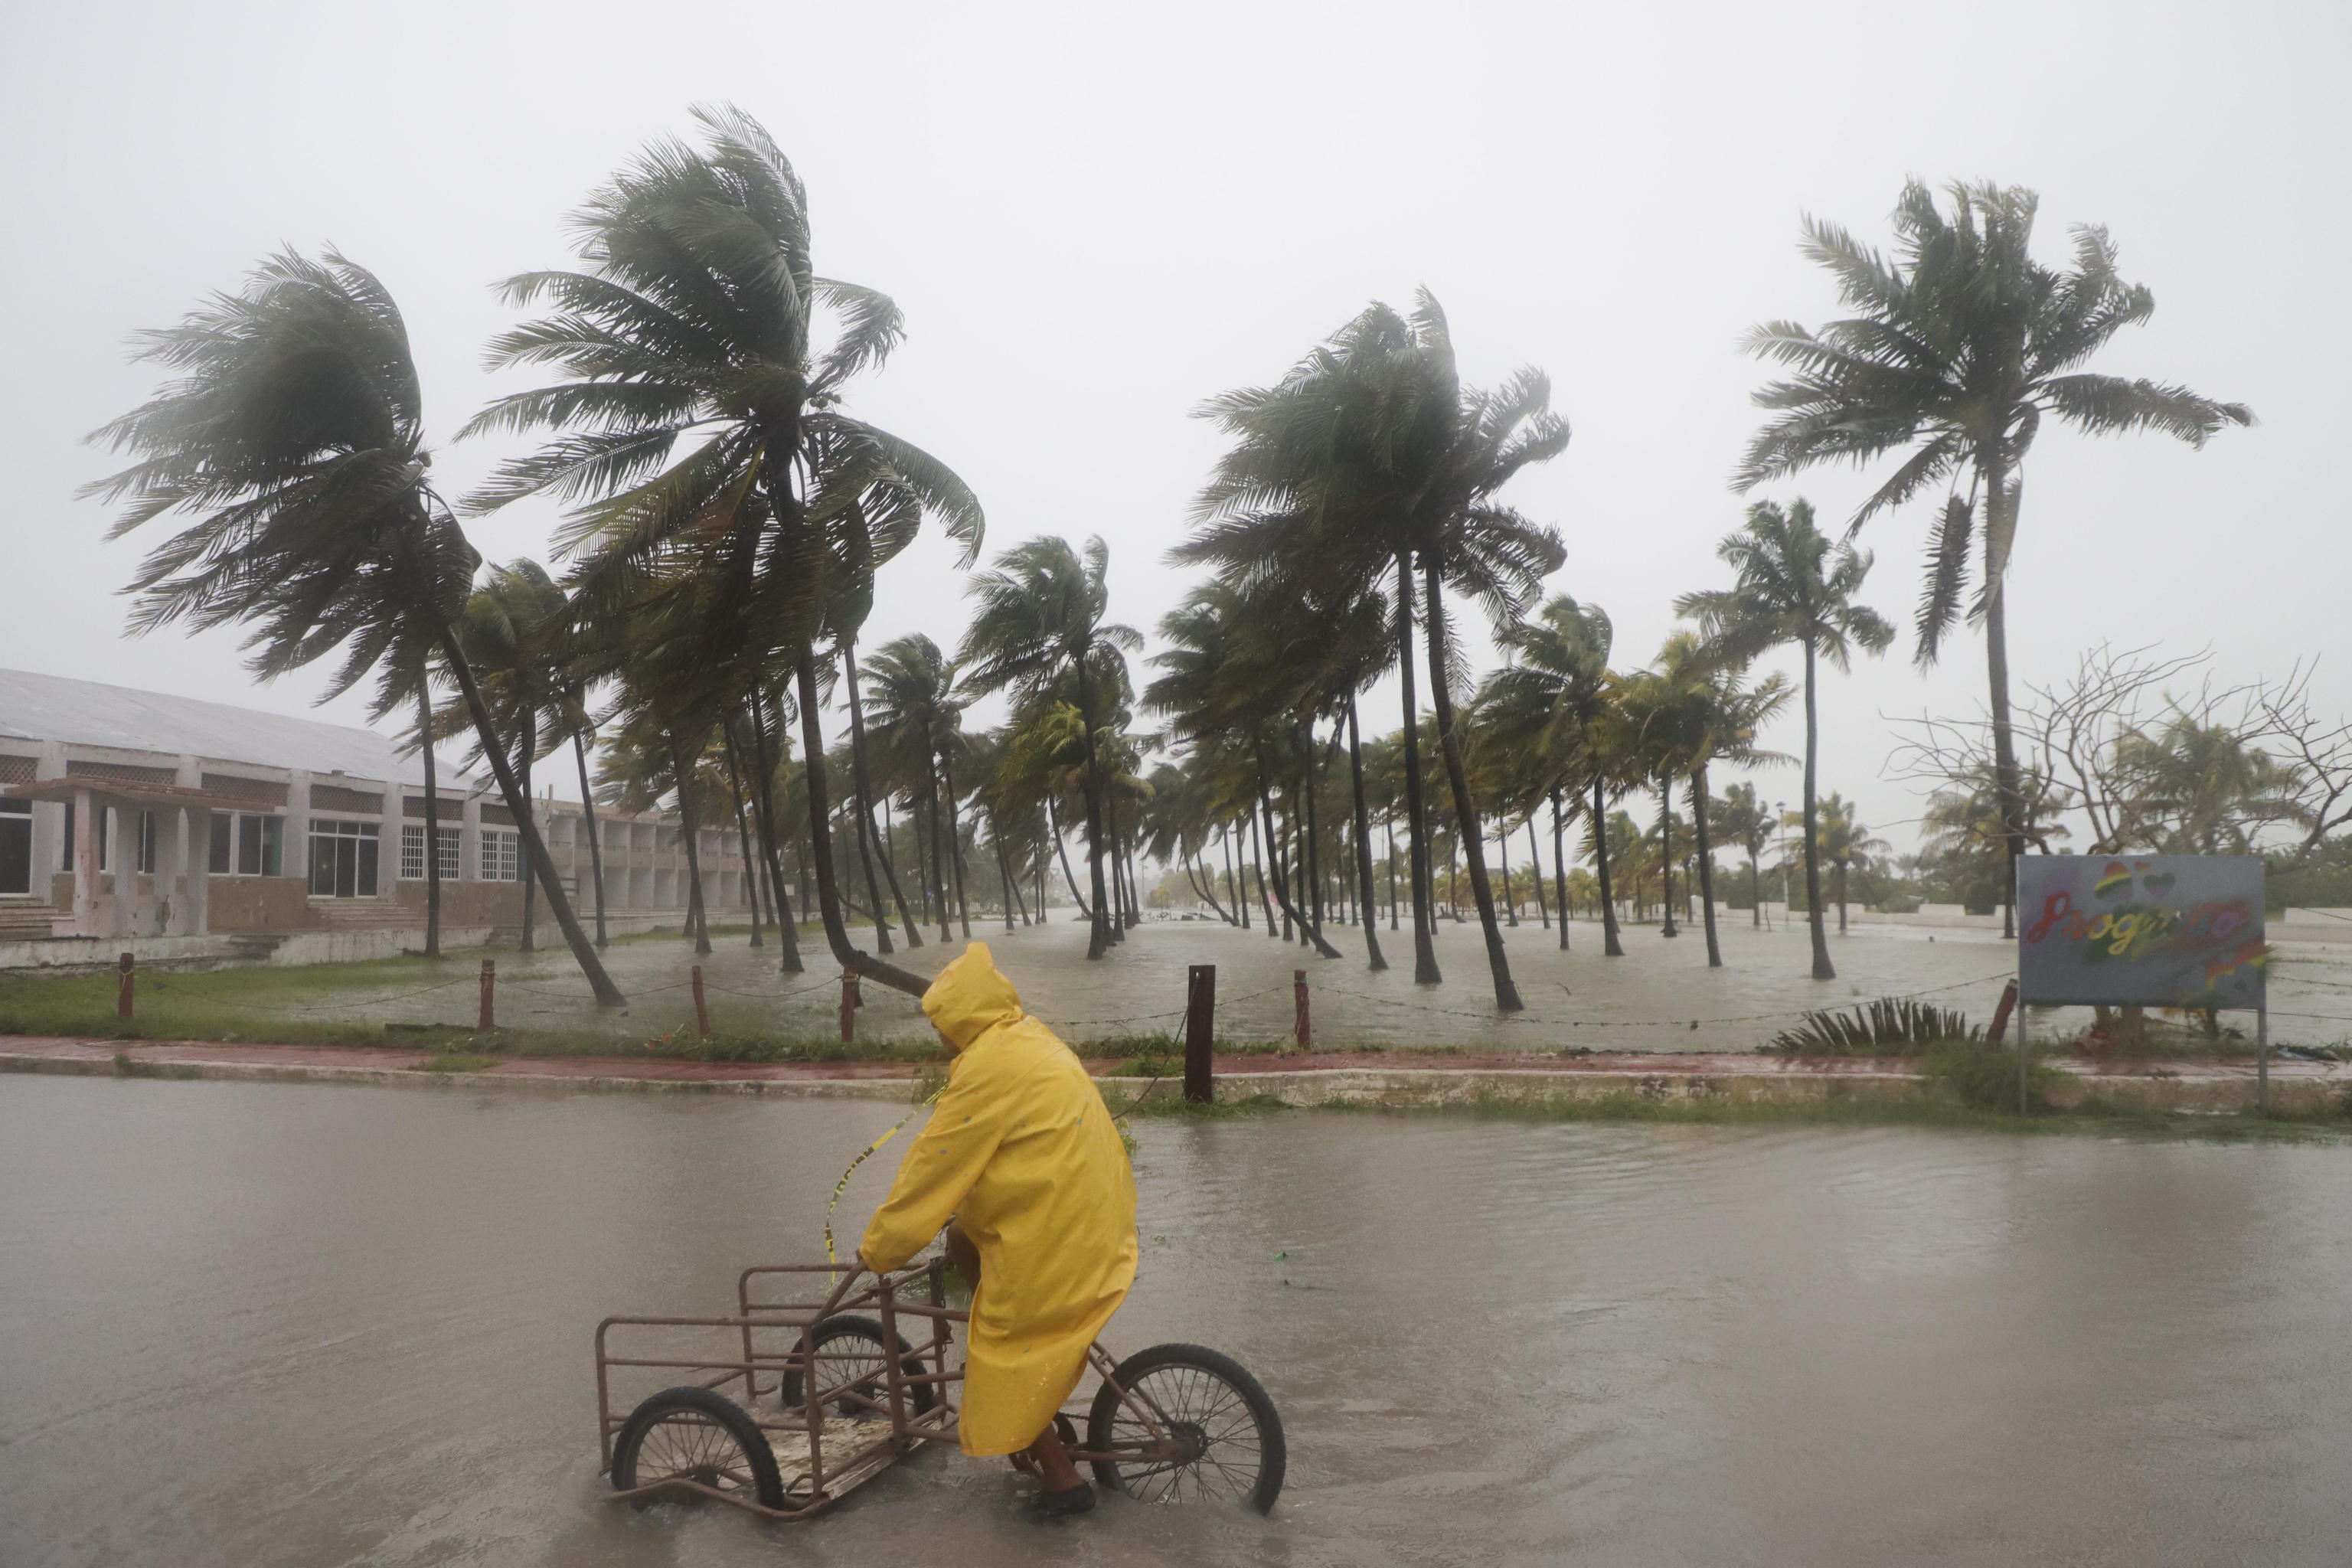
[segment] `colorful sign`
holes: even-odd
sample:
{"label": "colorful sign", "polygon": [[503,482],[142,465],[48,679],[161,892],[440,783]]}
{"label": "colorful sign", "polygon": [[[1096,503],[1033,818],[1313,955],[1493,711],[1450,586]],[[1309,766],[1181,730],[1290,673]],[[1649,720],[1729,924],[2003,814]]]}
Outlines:
{"label": "colorful sign", "polygon": [[2258,858],[2186,856],[2104,857],[2027,855],[2017,860],[2020,996],[2033,1005],[2138,1005],[2166,1007],[2251,1009],[2263,1006],[2265,970],[2263,865]]}

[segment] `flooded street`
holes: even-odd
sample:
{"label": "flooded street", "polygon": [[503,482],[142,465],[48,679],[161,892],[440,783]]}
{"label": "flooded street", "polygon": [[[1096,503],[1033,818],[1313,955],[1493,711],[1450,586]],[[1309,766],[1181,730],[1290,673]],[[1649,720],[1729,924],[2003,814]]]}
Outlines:
{"label": "flooded street", "polygon": [[[1916,1131],[1606,1126],[1335,1113],[1139,1125],[1143,1273],[1108,1339],[1117,1352],[1178,1338],[1228,1350],[1263,1378],[1288,1426],[1290,1482],[1273,1517],[1114,1505],[1064,1527],[1030,1523],[1004,1464],[924,1454],[812,1524],[770,1527],[731,1511],[633,1513],[600,1500],[590,1334],[604,1313],[723,1310],[743,1264],[817,1256],[824,1200],[845,1163],[903,1110],[889,1105],[9,1078],[0,1089],[0,1563],[734,1565],[950,1557],[961,1568],[1051,1563],[2337,1563],[2352,1533],[2351,1149],[2145,1143]],[[897,1143],[852,1184],[840,1220],[853,1237],[886,1184]]]}
{"label": "flooded street", "polygon": [[[1985,1022],[2015,967],[2015,946],[1992,932],[1871,927],[1830,939],[1839,978],[1812,981],[1804,927],[1758,931],[1738,913],[1719,928],[1726,966],[1710,971],[1696,927],[1668,942],[1654,924],[1626,927],[1623,959],[1606,959],[1597,923],[1571,922],[1571,952],[1559,952],[1556,933],[1530,921],[1506,933],[1509,959],[1527,1009],[1512,1018],[1496,1015],[1479,927],[1440,921],[1435,945],[1446,984],[1430,988],[1414,984],[1411,931],[1378,932],[1390,970],[1369,972],[1360,929],[1329,927],[1339,959],[1215,922],[1145,921],[1099,963],[1086,961],[1087,927],[1058,910],[1054,924],[1014,930],[975,920],[973,938],[987,942],[1031,1010],[1075,1044],[1181,1029],[1189,964],[1218,966],[1218,1037],[1243,1044],[1289,1039],[1293,1025],[1292,974],[1307,970],[1318,1045],[1325,1047],[1451,1046],[1475,1050],[1744,1050],[1764,1044],[1811,1009],[1848,1007],[1878,996],[1917,994]],[[625,1012],[596,1008],[577,967],[560,943],[497,954],[500,1022],[629,1045],[692,1024],[689,944],[667,937],[615,943],[606,960],[632,1003]],[[778,974],[772,932],[767,949],[750,949],[742,933],[723,934],[704,964],[714,1026],[830,1039],[837,1029],[838,971],[817,936],[803,935],[803,974]],[[470,950],[384,980],[383,989],[350,996],[257,994],[246,1006],[256,1015],[282,1005],[289,1018],[470,1025],[477,1013],[478,952]],[[2273,969],[2273,1039],[2314,1043],[2345,1041],[2352,1025],[2352,944],[2282,943]],[[868,984],[856,1028],[863,1038],[930,1038],[913,998]],[[892,960],[928,976],[965,947],[961,937],[942,944],[935,928],[922,950],[896,952]],[[2089,1009],[2061,1009],[2037,1026],[2043,1039],[2089,1022]]]}

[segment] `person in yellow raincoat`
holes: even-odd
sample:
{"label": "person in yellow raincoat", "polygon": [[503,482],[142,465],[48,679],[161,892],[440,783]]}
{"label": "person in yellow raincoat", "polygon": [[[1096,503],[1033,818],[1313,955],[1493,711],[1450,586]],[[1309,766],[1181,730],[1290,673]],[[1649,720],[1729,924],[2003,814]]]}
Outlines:
{"label": "person in yellow raincoat", "polygon": [[1053,1427],[1053,1416],[1078,1383],[1089,1345],[1122,1302],[1134,1277],[1138,1256],[1135,1184],[1122,1142],[1099,1092],[1075,1054],[1046,1027],[1024,1013],[1013,986],[994,966],[987,945],[974,942],[937,976],[920,1004],[953,1054],[948,1083],[929,1122],[903,1158],[890,1194],[867,1226],[857,1251],[866,1266],[879,1272],[904,1266],[947,1226],[950,1252],[974,1284],[960,1423],[962,1452],[979,1457],[1029,1452],[1044,1478],[1043,1505],[1049,1513],[1082,1512],[1094,1500]]}

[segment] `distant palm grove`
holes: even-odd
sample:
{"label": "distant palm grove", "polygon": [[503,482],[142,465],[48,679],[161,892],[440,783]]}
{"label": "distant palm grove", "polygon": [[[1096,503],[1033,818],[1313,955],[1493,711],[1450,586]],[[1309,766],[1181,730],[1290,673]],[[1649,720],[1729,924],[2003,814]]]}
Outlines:
{"label": "distant palm grove", "polygon": [[[656,143],[585,199],[572,262],[504,281],[517,323],[488,344],[488,362],[540,380],[475,412],[458,435],[516,447],[473,494],[437,489],[404,321],[376,277],[342,255],[281,254],[140,348],[167,376],[152,398],[96,434],[130,464],[89,490],[119,509],[116,533],[170,526],[132,578],[132,629],[240,627],[262,677],[330,659],[330,695],[360,688],[421,747],[464,746],[489,767],[520,826],[534,887],[601,1002],[624,1000],[600,962],[602,909],[575,909],[527,810],[534,766],[564,768],[593,804],[674,808],[737,835],[756,868],[751,938],[797,972],[808,919],[845,972],[919,993],[898,951],[1044,919],[1050,894],[1076,903],[1099,959],[1169,890],[1206,917],[1439,985],[1436,922],[1476,921],[1495,1007],[1520,1009],[1505,932],[1535,922],[1563,949],[1578,915],[1610,956],[1650,910],[1670,937],[1694,918],[1707,964],[1721,964],[1717,904],[1760,910],[1769,889],[1809,914],[1811,973],[1834,974],[1824,911],[1904,868],[1816,771],[1839,673],[1896,643],[1857,531],[1881,511],[1916,513],[1927,535],[1910,638],[1922,666],[1948,652],[1964,622],[1985,637],[1983,714],[1925,728],[1906,754],[1930,797],[1908,884],[1986,908],[2006,903],[2013,857],[2068,836],[2061,814],[2091,812],[2097,848],[2247,846],[2284,831],[2300,857],[2326,856],[2342,816],[2340,732],[2296,721],[2300,687],[2243,689],[2237,709],[2099,710],[2096,779],[2069,772],[2046,718],[2089,688],[2011,689],[2004,606],[2030,454],[2043,427],[2205,440],[2252,415],[2179,386],[2099,374],[2089,362],[2154,308],[2099,227],[2076,228],[2064,268],[2033,258],[2033,195],[1984,184],[1900,193],[1890,255],[1809,220],[1802,252],[1833,277],[1846,317],[1754,328],[1762,423],[1728,479],[1750,493],[1827,462],[1860,465],[1876,486],[1856,514],[1827,522],[1794,493],[1727,503],[1718,574],[1675,600],[1685,622],[1645,662],[1625,657],[1602,607],[1552,584],[1567,560],[1561,528],[1513,504],[1515,479],[1570,454],[1570,430],[1540,369],[1465,385],[1438,298],[1357,309],[1325,340],[1269,353],[1270,381],[1208,396],[1199,411],[1225,441],[1165,557],[1198,578],[1153,640],[1116,618],[1106,544],[1037,536],[991,552],[982,500],[931,447],[854,416],[857,393],[903,340],[901,309],[881,291],[817,272],[804,189],[783,153],[747,115],[700,109],[695,142]],[[971,615],[953,647],[918,634],[868,646],[863,634],[895,560],[929,525],[960,551]],[[536,496],[562,506],[553,573],[528,559],[485,568],[462,521]],[[1729,775],[1764,762],[1799,762],[1803,784],[1791,811]],[[1465,665],[1461,616],[1484,616],[1503,662],[1482,677]],[[1759,751],[1765,723],[1801,713],[1801,758]],[[965,726],[968,705],[999,695],[1008,717],[992,731]],[[1366,693],[1393,673],[1399,707],[1372,712]],[[697,886],[688,934],[710,941]]]}

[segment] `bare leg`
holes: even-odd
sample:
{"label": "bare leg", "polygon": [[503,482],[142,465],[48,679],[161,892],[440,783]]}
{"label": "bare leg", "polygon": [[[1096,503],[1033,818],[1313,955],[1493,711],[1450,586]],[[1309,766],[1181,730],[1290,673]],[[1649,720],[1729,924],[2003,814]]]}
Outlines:
{"label": "bare leg", "polygon": [[1049,1491],[1061,1492],[1081,1486],[1082,1479],[1054,1425],[1050,1421],[1029,1449],[1030,1457],[1037,1466],[1044,1487]]}
{"label": "bare leg", "polygon": [[[1027,1451],[1047,1491],[1065,1492],[1080,1486],[1083,1480],[1051,1420]],[[941,1236],[948,1259],[977,1294],[982,1282],[982,1264],[976,1246],[956,1222],[950,1220]]]}

